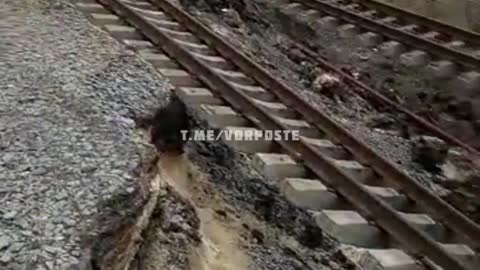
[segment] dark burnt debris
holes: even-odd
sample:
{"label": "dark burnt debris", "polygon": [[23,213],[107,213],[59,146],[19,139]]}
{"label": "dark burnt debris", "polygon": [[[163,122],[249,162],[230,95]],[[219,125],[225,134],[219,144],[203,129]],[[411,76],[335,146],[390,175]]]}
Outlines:
{"label": "dark burnt debris", "polygon": [[186,142],[182,134],[182,130],[190,131],[190,118],[185,105],[176,94],[172,94],[170,101],[168,105],[157,110],[153,116],[136,120],[138,128],[150,129],[151,142],[159,152],[176,152],[182,155],[183,151],[183,148]]}
{"label": "dark burnt debris", "polygon": [[444,162],[447,156],[448,152],[448,146],[444,142],[439,139],[434,138],[430,137],[425,137],[421,136],[415,139],[413,151],[413,160],[417,163],[421,165],[424,169],[432,173],[437,174],[441,171],[440,167]]}
{"label": "dark burnt debris", "polygon": [[[266,181],[251,174],[251,170],[242,157],[221,141],[212,142],[208,141],[195,141],[188,145],[188,158],[204,169],[209,176],[208,179],[219,186],[232,198],[235,205],[240,208],[247,209],[263,220],[274,225],[284,230],[288,234],[295,237],[301,243],[306,246],[327,249],[332,247],[333,241],[329,238],[324,236],[322,231],[313,229],[316,225],[314,220],[309,213],[292,205],[281,196],[277,188],[266,183]],[[208,128],[203,121],[198,121],[191,127],[202,129]]]}

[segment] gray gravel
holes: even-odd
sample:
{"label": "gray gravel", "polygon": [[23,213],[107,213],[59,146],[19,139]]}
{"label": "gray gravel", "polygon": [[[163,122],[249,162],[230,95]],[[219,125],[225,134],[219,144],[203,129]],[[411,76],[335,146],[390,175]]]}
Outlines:
{"label": "gray gravel", "polygon": [[381,130],[372,130],[367,128],[360,124],[343,119],[342,124],[343,124],[360,139],[366,143],[397,166],[397,168],[402,169],[406,173],[431,191],[440,196],[448,195],[449,191],[431,180],[435,179],[435,175],[425,170],[417,163],[413,161],[414,144],[412,140],[403,138],[399,136],[393,135]]}
{"label": "gray gravel", "polygon": [[0,269],[67,269],[69,265],[77,263],[81,253],[81,240],[86,235],[96,235],[95,221],[99,214],[99,204],[118,194],[133,192],[136,180],[133,171],[153,149],[143,143],[134,128],[133,116],[151,112],[166,101],[167,87],[154,71],[107,35],[89,24],[83,14],[74,9],[72,5],[58,1],[37,2],[26,0],[3,0],[0,7],[0,205]]}

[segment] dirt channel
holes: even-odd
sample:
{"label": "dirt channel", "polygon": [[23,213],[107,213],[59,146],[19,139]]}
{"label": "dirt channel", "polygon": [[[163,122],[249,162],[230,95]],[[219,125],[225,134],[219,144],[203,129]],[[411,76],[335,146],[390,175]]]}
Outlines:
{"label": "dirt channel", "polygon": [[212,194],[201,185],[206,182],[199,170],[182,155],[166,155],[161,157],[159,163],[160,177],[165,183],[166,187],[152,216],[151,224],[144,234],[144,243],[131,269],[173,269],[177,267],[181,269],[215,270],[226,269],[248,269],[250,262],[244,246],[247,239],[241,238],[241,221],[233,215],[231,209],[226,210],[228,204],[221,198]]}
{"label": "dirt channel", "polygon": [[[278,209],[277,202],[286,203],[277,195],[259,188],[255,192],[252,186],[260,187],[264,185],[262,178],[246,179],[230,168],[226,168],[213,160],[221,157],[221,152],[209,152],[208,156],[201,152],[198,145],[187,145],[185,154],[179,155],[161,154],[158,165],[164,188],[161,192],[157,205],[151,217],[149,225],[142,234],[143,240],[140,249],[129,269],[134,270],[186,269],[197,270],[216,270],[277,269],[281,270],[318,269],[345,269],[349,267],[336,250],[335,245],[318,230],[309,235],[308,228],[292,233],[292,228],[302,221],[287,221],[284,216],[294,219],[299,210],[288,213],[285,209]],[[312,248],[304,246],[298,241],[312,237],[319,242]],[[249,188],[249,193],[244,193],[243,188]],[[267,203],[265,196],[273,201]],[[222,147],[212,146],[217,150]],[[287,206],[291,211],[293,206]]]}

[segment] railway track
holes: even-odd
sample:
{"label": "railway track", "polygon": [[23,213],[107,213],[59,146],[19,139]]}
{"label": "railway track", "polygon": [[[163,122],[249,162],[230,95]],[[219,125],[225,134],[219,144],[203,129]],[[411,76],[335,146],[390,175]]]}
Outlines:
{"label": "railway track", "polygon": [[[448,24],[446,24],[440,21],[417,14],[411,12],[382,2],[371,0],[353,0],[352,3],[359,4],[364,13],[377,14],[376,16],[381,16],[381,14],[387,14],[396,18],[402,18],[404,25],[413,24],[420,26],[424,34],[434,31],[438,33],[433,35],[431,34],[423,36],[429,37],[429,36],[441,43],[460,46],[464,46],[471,49],[476,55],[480,55],[480,34],[469,30]],[[394,19],[399,23],[402,23],[398,19]],[[369,9],[370,11],[364,10]]]}
{"label": "railway track", "polygon": [[[412,62],[425,62],[427,58],[436,61],[448,60],[456,64],[458,71],[463,72],[480,69],[480,35],[435,21],[388,5],[372,1],[334,0],[330,1],[314,0],[304,0],[296,1],[280,0],[275,2],[280,5],[284,5],[291,13],[308,14],[312,21],[319,20],[334,25],[340,25],[340,31],[345,35],[353,35],[365,32],[362,38],[365,43],[380,43],[384,38],[401,43],[390,43],[390,47],[393,47],[400,53],[409,47],[417,49],[412,53],[403,57],[412,58]],[[447,65],[444,61],[442,65]]]}
{"label": "railway track", "polygon": [[[279,0],[271,1],[285,13],[310,24],[314,27],[336,27],[341,36],[346,32],[346,37],[357,36],[362,44],[368,46],[378,46],[379,50],[387,57],[403,57],[411,66],[425,65],[430,61],[427,67],[428,72],[433,78],[445,81],[447,86],[449,81],[453,81],[452,91],[462,92],[470,96],[475,96],[480,90],[480,73],[474,70],[470,70],[467,65],[456,64],[444,58],[453,59],[456,51],[473,61],[480,64],[480,34],[449,25],[382,3],[372,0],[359,1],[355,0],[303,0],[299,1]],[[296,46],[319,66],[340,75],[343,80],[352,86],[357,93],[366,99],[375,101],[405,115],[409,120],[424,131],[447,142],[453,146],[458,146],[467,150],[475,155],[480,154],[477,150],[467,144],[438,128],[438,123],[433,123],[419,117],[404,107],[392,101],[365,84],[332,65],[316,53],[298,42]],[[445,51],[438,51],[436,59],[427,55],[435,52],[438,47],[442,47]],[[454,52],[450,56],[442,57],[450,54],[446,51]],[[409,52],[406,45],[411,48]],[[459,74],[452,80],[455,74]],[[384,37],[390,38],[385,41]],[[474,69],[474,65],[469,66]]]}
{"label": "railway track", "polygon": [[454,91],[463,96],[470,97],[476,96],[480,90],[480,48],[478,44],[480,40],[480,34],[444,24],[413,13],[371,0],[366,1],[346,0],[300,0],[296,1],[282,0],[267,1],[280,8],[285,14],[294,17],[320,31],[336,31],[339,36],[347,39],[356,38],[359,44],[368,47],[376,47],[378,53],[389,59],[394,59],[408,68],[422,69],[433,80],[443,82],[442,90]]}
{"label": "railway track", "polygon": [[278,141],[279,148],[268,141],[236,142],[231,146],[252,154],[254,164],[265,177],[277,180],[284,196],[296,205],[314,211],[318,226],[341,242],[367,248],[366,259],[359,262],[365,269],[387,269],[392,261],[408,269],[422,269],[421,263],[432,263],[446,269],[478,269],[476,250],[480,247],[480,227],[444,201],[434,195],[391,163],[360,141],[327,115],[308,104],[296,93],[200,23],[170,2],[163,0],[142,1],[126,0],[99,0],[80,3],[79,7],[88,12],[95,23],[101,26],[113,36],[136,50],[175,86],[175,93],[214,126],[232,130],[260,129],[277,130],[299,130],[302,137],[300,141]]}
{"label": "railway track", "polygon": [[413,125],[418,126],[422,131],[439,138],[443,140],[450,145],[462,148],[468,151],[475,156],[479,156],[480,154],[476,149],[449,134],[440,128],[438,124],[437,125],[426,120],[420,117],[403,106],[394,102],[377,91],[338,68],[331,64],[316,53],[303,45],[299,43],[295,44],[295,46],[316,63],[319,67],[339,75],[342,80],[348,84],[361,96],[367,100],[372,100],[376,103],[392,109],[393,111],[401,113],[409,119]]}

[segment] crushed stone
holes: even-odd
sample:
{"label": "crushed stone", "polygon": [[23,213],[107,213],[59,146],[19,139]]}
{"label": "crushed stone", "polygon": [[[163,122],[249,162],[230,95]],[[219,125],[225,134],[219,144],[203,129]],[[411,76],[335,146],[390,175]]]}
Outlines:
{"label": "crushed stone", "polygon": [[133,192],[136,185],[136,169],[155,152],[150,145],[143,144],[135,129],[133,119],[138,115],[149,113],[164,104],[168,93],[168,87],[151,68],[103,32],[89,24],[85,16],[73,7],[69,1],[53,1],[5,0],[0,5],[0,127],[0,218],[1,244],[0,269],[65,269],[78,263],[82,253],[82,238],[99,233],[94,220],[102,213],[104,202],[116,196]]}

